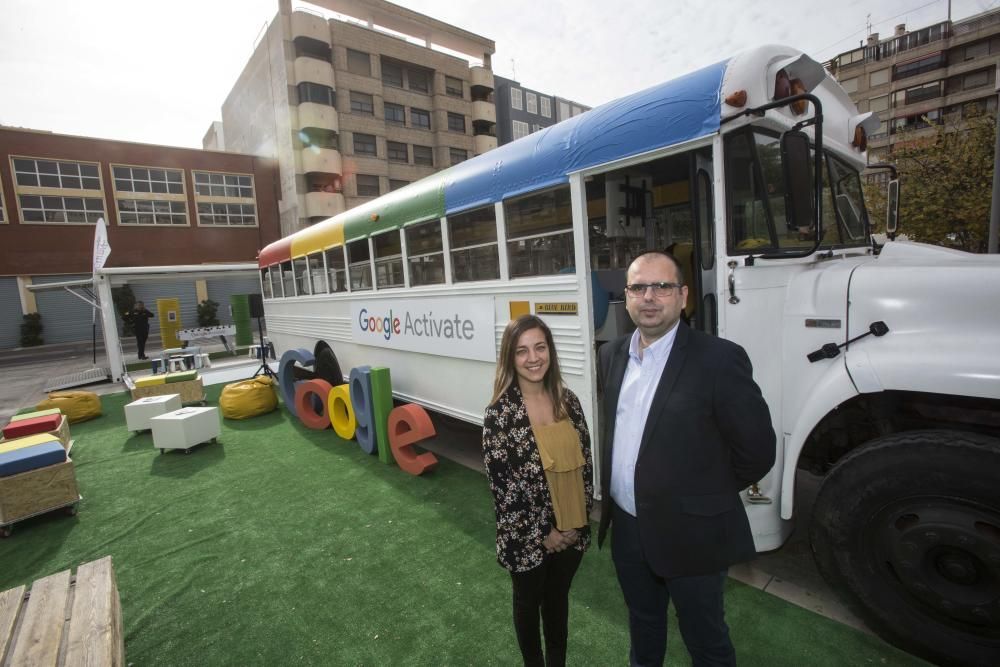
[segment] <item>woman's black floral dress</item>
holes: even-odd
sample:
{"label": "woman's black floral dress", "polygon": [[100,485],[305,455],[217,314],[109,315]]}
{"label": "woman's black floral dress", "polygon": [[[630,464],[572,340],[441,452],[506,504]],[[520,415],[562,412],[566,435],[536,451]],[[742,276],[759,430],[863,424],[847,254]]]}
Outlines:
{"label": "woman's black floral dress", "polygon": [[[524,572],[541,565],[546,552],[542,544],[555,520],[553,508],[538,449],[519,387],[514,382],[506,393],[485,411],[483,431],[483,453],[485,466],[494,498],[497,527],[497,561],[505,568],[513,572]],[[593,472],[589,431],[579,400],[571,391],[566,390],[568,415],[578,433],[585,461],[583,477],[587,514],[591,513],[593,502]],[[579,529],[580,536],[573,548],[584,552],[590,543],[590,526]]]}

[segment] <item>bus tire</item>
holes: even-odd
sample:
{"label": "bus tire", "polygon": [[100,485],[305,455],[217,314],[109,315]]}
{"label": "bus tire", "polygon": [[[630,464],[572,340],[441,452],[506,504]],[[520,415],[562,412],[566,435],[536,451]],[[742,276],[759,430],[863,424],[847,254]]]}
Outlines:
{"label": "bus tire", "polygon": [[322,342],[317,345],[315,353],[314,377],[322,379],[326,381],[332,386],[338,386],[346,383],[338,359],[330,346]]}
{"label": "bus tire", "polygon": [[940,664],[1000,665],[1000,487],[997,482],[1000,469],[1000,439],[961,431],[927,430],[900,433],[878,438],[846,455],[828,474],[819,489],[810,524],[810,542],[819,571],[835,588],[845,592],[856,612],[875,630],[904,649]]}

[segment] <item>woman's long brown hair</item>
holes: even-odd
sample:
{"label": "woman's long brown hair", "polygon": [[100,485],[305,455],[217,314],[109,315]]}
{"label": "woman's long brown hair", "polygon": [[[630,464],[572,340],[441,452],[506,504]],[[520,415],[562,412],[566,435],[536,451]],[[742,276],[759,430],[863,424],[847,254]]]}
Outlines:
{"label": "woman's long brown hair", "polygon": [[532,314],[527,314],[509,322],[503,334],[494,383],[494,394],[490,403],[494,405],[517,379],[515,361],[517,342],[525,332],[536,328],[542,330],[549,352],[549,367],[543,380],[544,389],[552,401],[554,416],[557,421],[567,417],[565,402],[565,389],[561,376],[556,349],[551,331],[542,319]]}

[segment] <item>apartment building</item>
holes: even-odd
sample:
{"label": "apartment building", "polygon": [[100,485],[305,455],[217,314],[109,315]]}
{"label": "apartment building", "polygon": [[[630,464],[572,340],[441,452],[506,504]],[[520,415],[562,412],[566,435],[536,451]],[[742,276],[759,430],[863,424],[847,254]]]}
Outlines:
{"label": "apartment building", "polygon": [[552,95],[526,88],[517,81],[494,75],[497,126],[496,133],[498,144],[502,145],[589,110],[589,107]]}
{"label": "apartment building", "polygon": [[[92,315],[90,306],[64,291],[29,292],[29,284],[85,279],[91,275],[95,225],[99,217],[105,219],[111,252],[106,267],[253,262],[260,247],[280,238],[276,201],[278,170],[273,158],[57,134],[20,128],[0,127],[0,348],[18,347],[23,313],[41,313],[45,343],[91,339]],[[259,293],[259,283],[251,277],[165,284],[146,282],[134,286],[135,296],[154,306],[156,297],[180,297],[183,324],[195,326],[197,303],[207,297],[227,306],[230,294]],[[229,318],[225,306],[218,312],[223,321]]]}
{"label": "apartment building", "polygon": [[884,161],[905,129],[909,137],[932,133],[931,122],[959,120],[973,108],[992,111],[997,110],[997,68],[1000,63],[1000,8],[957,21],[946,21],[913,30],[898,24],[892,37],[882,38],[876,33],[871,35],[863,45],[839,55],[826,63],[826,67],[838,80],[861,110],[877,112],[882,122],[879,130],[869,136],[869,162]]}
{"label": "apartment building", "polygon": [[221,128],[214,124],[206,134],[204,145],[277,158],[280,171],[280,216],[282,236],[496,147],[496,112],[493,100],[494,79],[490,59],[496,48],[493,41],[382,0],[321,0],[292,10],[290,0],[278,0],[278,11],[223,105]]}

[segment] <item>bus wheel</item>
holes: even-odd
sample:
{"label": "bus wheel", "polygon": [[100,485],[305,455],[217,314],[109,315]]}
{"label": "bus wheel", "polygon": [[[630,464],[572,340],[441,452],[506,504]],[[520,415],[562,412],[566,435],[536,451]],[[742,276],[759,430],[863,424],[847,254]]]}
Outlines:
{"label": "bus wheel", "polygon": [[315,354],[314,376],[325,380],[332,386],[338,386],[346,383],[336,356],[332,349],[327,344],[319,344]]}
{"label": "bus wheel", "polygon": [[846,592],[857,611],[872,628],[901,647],[940,664],[997,665],[1000,646],[1000,440],[970,432],[932,430],[905,432],[879,438],[845,456],[827,475],[818,494],[811,519],[810,538],[814,557],[823,576],[836,588]]}

